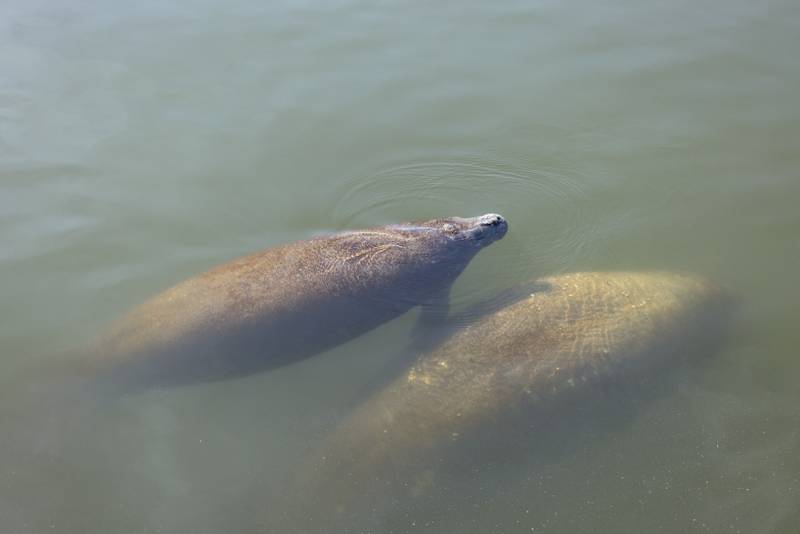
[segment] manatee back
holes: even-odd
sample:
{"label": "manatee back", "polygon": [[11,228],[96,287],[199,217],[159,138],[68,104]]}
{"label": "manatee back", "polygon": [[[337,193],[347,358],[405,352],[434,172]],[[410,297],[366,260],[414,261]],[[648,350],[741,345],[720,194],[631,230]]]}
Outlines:
{"label": "manatee back", "polygon": [[714,286],[697,277],[667,273],[578,273],[541,279],[522,288],[510,302],[459,329],[439,347],[421,356],[411,368],[361,404],[330,436],[304,469],[298,486],[319,501],[315,504],[346,523],[388,503],[424,494],[436,480],[436,472],[451,464],[469,466],[471,461],[484,461],[495,447],[502,459],[509,443],[536,439],[537,421],[576,399],[592,402],[586,393],[598,385],[634,381],[677,359],[705,351],[697,340],[704,337],[716,338],[719,333],[713,326],[725,300]]}
{"label": "manatee back", "polygon": [[[702,278],[679,273],[578,273],[541,279],[528,286],[515,302],[483,317],[457,332],[438,348],[425,355],[405,374],[370,401],[383,405],[382,413],[389,413],[394,425],[403,414],[427,434],[437,434],[435,441],[448,433],[435,430],[452,428],[452,433],[460,433],[472,426],[479,427],[514,410],[527,410],[532,406],[551,403],[597,384],[633,380],[671,361],[688,355],[687,350],[706,337],[716,338],[719,332],[711,326],[718,320],[723,294]],[[366,415],[372,411],[366,403],[360,411]]]}

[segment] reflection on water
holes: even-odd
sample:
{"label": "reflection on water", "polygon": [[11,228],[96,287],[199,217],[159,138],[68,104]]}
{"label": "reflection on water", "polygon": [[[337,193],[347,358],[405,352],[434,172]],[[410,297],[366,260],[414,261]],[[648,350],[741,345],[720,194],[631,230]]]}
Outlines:
{"label": "reflection on water", "polygon": [[[281,504],[307,461],[358,405],[418,355],[417,309],[307,361],[246,378],[124,395],[97,394],[80,362],[86,341],[146,297],[243,254],[325,233],[442,216],[499,212],[512,222],[508,236],[476,257],[455,284],[452,301],[463,326],[479,319],[471,306],[488,302],[482,313],[501,307],[504,289],[534,278],[565,272],[663,270],[700,273],[734,292],[739,302],[727,345],[702,365],[678,367],[640,392],[610,391],[555,416],[545,431],[531,433],[526,455],[418,475],[414,505],[377,520],[386,532],[794,532],[800,521],[797,299],[791,282],[798,268],[799,71],[794,55],[800,12],[795,0],[672,2],[492,2],[366,4],[354,2],[135,2],[12,0],[0,7],[0,344],[0,528],[4,532],[259,532],[301,530],[300,523],[280,522]],[[309,506],[301,494],[285,508]]]}

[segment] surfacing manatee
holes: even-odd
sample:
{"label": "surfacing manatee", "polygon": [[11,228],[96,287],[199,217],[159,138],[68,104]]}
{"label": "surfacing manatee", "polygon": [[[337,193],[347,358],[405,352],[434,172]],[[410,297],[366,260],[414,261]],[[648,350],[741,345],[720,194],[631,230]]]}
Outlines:
{"label": "surfacing manatee", "polygon": [[359,528],[371,518],[379,524],[382,507],[401,509],[403,501],[435,485],[435,473],[452,459],[467,471],[483,460],[504,455],[507,445],[519,446],[536,441],[542,419],[558,411],[558,417],[567,417],[576,400],[593,403],[592,388],[637,381],[670,363],[706,350],[702,340],[718,336],[716,325],[722,295],[704,280],[691,276],[666,273],[613,272],[568,274],[537,280],[513,301],[459,330],[437,348],[421,356],[412,367],[353,411],[309,460],[299,476],[298,491],[312,497],[303,503],[310,510],[320,510],[316,523],[335,520]]}
{"label": "surfacing manatee", "polygon": [[353,338],[415,307],[446,298],[453,282],[479,250],[504,236],[509,225],[501,215],[488,214],[471,218],[452,217],[341,233],[278,246],[231,262],[186,280],[145,302],[112,327],[96,347],[113,379],[145,387],[215,380],[249,374],[305,358]]}

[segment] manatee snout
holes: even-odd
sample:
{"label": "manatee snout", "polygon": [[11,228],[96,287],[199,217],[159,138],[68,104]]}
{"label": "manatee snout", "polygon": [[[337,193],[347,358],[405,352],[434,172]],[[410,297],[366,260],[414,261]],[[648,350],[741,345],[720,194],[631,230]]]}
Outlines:
{"label": "manatee snout", "polygon": [[507,222],[504,217],[498,214],[494,213],[490,213],[478,217],[478,223],[483,226],[507,226]]}
{"label": "manatee snout", "polygon": [[469,232],[471,239],[481,246],[487,245],[504,237],[508,230],[508,223],[505,218],[498,214],[494,213],[489,213],[477,217],[473,219],[472,227]]}

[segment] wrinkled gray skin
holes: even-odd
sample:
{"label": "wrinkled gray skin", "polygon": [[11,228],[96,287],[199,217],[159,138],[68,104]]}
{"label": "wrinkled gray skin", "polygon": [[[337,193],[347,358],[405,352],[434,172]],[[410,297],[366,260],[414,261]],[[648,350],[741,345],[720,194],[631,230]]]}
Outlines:
{"label": "wrinkled gray skin", "polygon": [[713,287],[698,277],[666,273],[616,273],[578,273],[541,279],[527,287],[514,301],[461,328],[440,346],[421,356],[415,364],[355,410],[304,465],[297,484],[299,495],[306,494],[305,508],[319,511],[315,523],[330,521],[366,529],[380,527],[381,508],[394,506],[402,514],[404,500],[436,489],[436,472],[452,461],[468,471],[480,462],[501,460],[509,448],[535,442],[542,417],[568,417],[570,410],[557,411],[576,399],[593,403],[592,388],[635,382],[680,359],[704,353],[709,345],[700,342],[718,338],[717,320],[723,300]]}
{"label": "wrinkled gray skin", "polygon": [[504,236],[509,225],[499,214],[488,214],[471,218],[454,217],[347,232],[278,246],[228,263],[187,280],[146,301],[113,326],[96,347],[114,380],[147,387],[215,380],[249,374],[302,359],[349,340],[415,307],[447,297],[451,284],[479,250]]}

